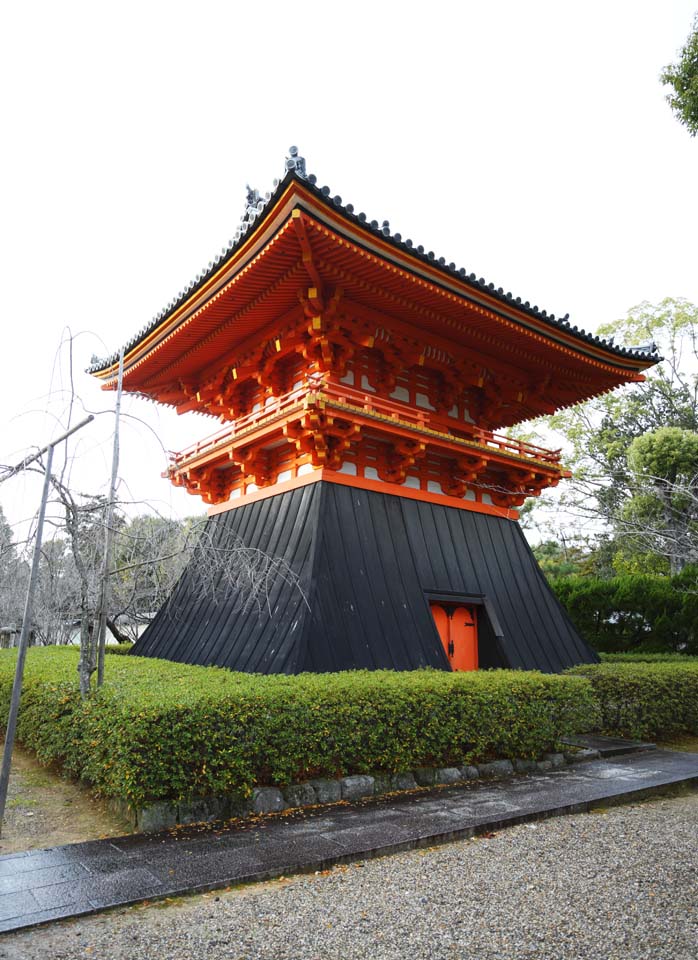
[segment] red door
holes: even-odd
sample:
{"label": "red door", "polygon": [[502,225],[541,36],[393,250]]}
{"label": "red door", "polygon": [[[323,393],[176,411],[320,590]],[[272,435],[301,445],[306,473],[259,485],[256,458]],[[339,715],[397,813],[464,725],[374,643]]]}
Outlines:
{"label": "red door", "polygon": [[452,670],[456,671],[474,670],[478,668],[476,611],[474,607],[461,606],[448,608],[439,603],[431,603],[430,608],[442,643]]}
{"label": "red door", "polygon": [[450,619],[450,632],[454,650],[452,665],[452,670],[478,670],[477,629],[476,612],[474,607],[459,606],[454,610]]}

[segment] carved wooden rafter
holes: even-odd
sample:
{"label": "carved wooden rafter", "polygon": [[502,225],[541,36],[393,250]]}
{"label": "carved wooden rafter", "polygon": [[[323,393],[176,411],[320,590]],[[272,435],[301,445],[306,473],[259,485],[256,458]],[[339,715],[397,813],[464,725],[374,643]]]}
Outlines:
{"label": "carved wooden rafter", "polygon": [[473,455],[464,455],[452,460],[447,461],[448,466],[447,471],[441,478],[441,486],[444,493],[455,497],[462,498],[471,485],[482,475],[489,465],[489,461],[485,458]]}
{"label": "carved wooden rafter", "polygon": [[328,415],[316,409],[310,411],[297,420],[287,423],[282,430],[289,441],[293,442],[298,454],[308,456],[313,466],[337,470],[341,468],[345,453],[360,434],[361,426],[351,421]]}
{"label": "carved wooden rafter", "polygon": [[235,471],[230,469],[223,469],[218,464],[179,472],[170,467],[169,475],[173,485],[186,489],[189,494],[201,496],[205,503],[214,504],[224,502],[229,498],[237,477]]}
{"label": "carved wooden rafter", "polygon": [[378,463],[378,475],[382,481],[403,484],[411,467],[415,464],[416,460],[424,456],[426,452],[426,444],[417,440],[401,438],[387,445],[384,458]]}

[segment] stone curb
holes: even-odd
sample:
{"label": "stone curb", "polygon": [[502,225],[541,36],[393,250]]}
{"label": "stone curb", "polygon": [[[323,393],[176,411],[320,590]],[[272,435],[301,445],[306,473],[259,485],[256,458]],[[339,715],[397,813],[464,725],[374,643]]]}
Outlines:
{"label": "stone curb", "polygon": [[111,800],[109,806],[126,819],[138,832],[154,832],[179,825],[282,812],[292,809],[347,801],[351,802],[370,797],[437,786],[455,785],[477,779],[502,779],[515,776],[545,772],[571,764],[600,758],[599,750],[582,749],[563,753],[545,753],[540,761],[502,759],[476,765],[444,768],[423,767],[395,774],[353,775],[335,779],[318,779],[289,785],[285,787],[256,787],[247,801],[236,801],[230,798],[203,798],[177,804],[159,803],[133,809],[123,800]]}

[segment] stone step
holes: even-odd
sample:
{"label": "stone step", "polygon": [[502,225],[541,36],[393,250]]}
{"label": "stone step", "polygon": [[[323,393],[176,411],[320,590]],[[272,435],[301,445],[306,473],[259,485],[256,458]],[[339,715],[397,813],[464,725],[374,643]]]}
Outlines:
{"label": "stone step", "polygon": [[644,752],[658,749],[654,743],[592,734],[582,734],[580,735],[563,738],[565,744],[586,749],[597,750],[602,758],[606,758]]}

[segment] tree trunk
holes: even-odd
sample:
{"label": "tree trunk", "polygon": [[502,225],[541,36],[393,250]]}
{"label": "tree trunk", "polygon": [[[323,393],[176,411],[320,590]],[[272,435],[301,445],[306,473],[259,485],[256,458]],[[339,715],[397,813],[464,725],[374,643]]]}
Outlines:
{"label": "tree trunk", "polygon": [[78,665],[80,692],[83,699],[89,696],[91,688],[91,679],[96,667],[95,652],[93,640],[93,623],[87,612],[83,609],[80,626],[80,657]]}
{"label": "tree trunk", "polygon": [[126,634],[121,631],[113,620],[107,617],[106,624],[110,631],[120,644],[131,644],[132,642],[131,638]]}

